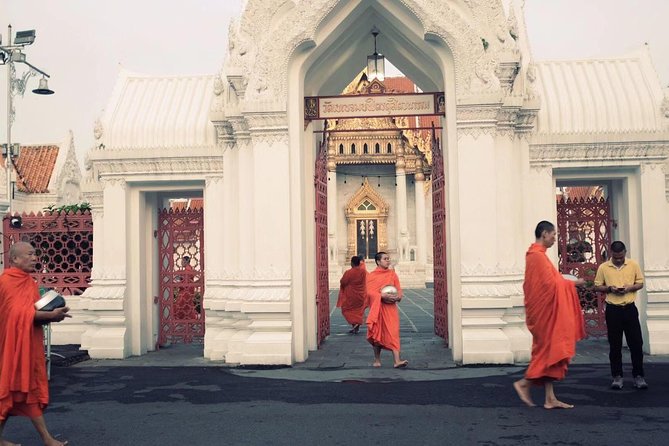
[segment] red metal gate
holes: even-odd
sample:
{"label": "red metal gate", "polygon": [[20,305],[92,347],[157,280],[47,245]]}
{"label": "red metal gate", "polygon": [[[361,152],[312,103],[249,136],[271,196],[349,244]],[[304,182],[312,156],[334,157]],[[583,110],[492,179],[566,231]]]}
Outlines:
{"label": "red metal gate", "polygon": [[65,212],[54,212],[22,214],[20,227],[11,227],[9,214],[3,218],[4,249],[4,264],[7,268],[9,261],[9,246],[18,241],[25,241],[31,243],[35,249],[38,260],[35,271],[32,275],[40,286],[55,289],[63,295],[81,295],[89,285],[93,259],[93,226],[92,217],[89,211]]}
{"label": "red metal gate", "polygon": [[447,282],[446,233],[445,192],[445,178],[443,164],[443,153],[433,125],[432,132],[432,194],[433,216],[433,257],[434,279],[434,320],[435,334],[443,338],[448,344],[448,316],[447,311],[448,305]]}
{"label": "red metal gate", "polygon": [[[611,243],[611,230],[612,222],[610,212],[610,203],[608,199],[592,197],[577,199],[560,199],[557,204],[558,243],[559,269],[561,273],[572,274],[590,281],[594,279],[598,266],[608,260],[608,250]],[[579,289],[579,295],[586,325],[587,336],[598,337],[606,335],[604,308],[605,294],[585,289]]]}
{"label": "red metal gate", "polygon": [[158,218],[159,266],[160,270],[159,279],[159,318],[160,322],[159,337],[159,345],[175,343],[202,343],[204,338],[205,317],[202,302],[204,291],[204,262],[203,209],[188,209],[164,209],[159,212]]}
{"label": "red metal gate", "polygon": [[327,192],[328,173],[327,168],[327,139],[325,135],[318,150],[315,165],[314,185],[315,189],[316,263],[316,297],[317,319],[317,342],[319,347],[326,337],[330,334],[329,305],[328,257]]}

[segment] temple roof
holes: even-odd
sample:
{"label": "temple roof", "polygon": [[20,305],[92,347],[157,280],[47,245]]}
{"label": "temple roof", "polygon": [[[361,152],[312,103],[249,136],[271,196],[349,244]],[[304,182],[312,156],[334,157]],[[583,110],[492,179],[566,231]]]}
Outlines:
{"label": "temple roof", "polygon": [[537,81],[542,101],[538,116],[538,134],[577,134],[658,132],[664,130],[665,122],[660,110],[664,95],[657,73],[652,65],[648,52],[645,48],[629,56],[617,58],[537,62]]}
{"label": "temple roof", "polygon": [[215,129],[209,118],[210,107],[213,95],[213,85],[215,76],[150,76],[131,73],[121,69],[114,91],[105,111],[102,121],[103,133],[102,140],[106,149],[182,147],[197,147],[214,145],[216,140]]}
{"label": "temple roof", "polygon": [[35,146],[22,146],[20,154],[15,163],[17,178],[17,189],[22,192],[27,193],[49,193],[49,184],[54,171],[59,151],[59,146],[55,145],[37,145]]}

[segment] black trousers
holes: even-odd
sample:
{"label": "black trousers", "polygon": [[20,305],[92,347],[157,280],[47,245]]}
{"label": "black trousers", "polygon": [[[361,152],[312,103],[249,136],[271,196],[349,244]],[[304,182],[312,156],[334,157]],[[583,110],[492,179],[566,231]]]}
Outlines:
{"label": "black trousers", "polygon": [[608,340],[610,347],[609,355],[611,371],[612,376],[623,376],[622,355],[622,339],[624,333],[631,356],[633,371],[633,376],[644,376],[643,365],[643,342],[637,307],[634,303],[624,306],[619,306],[608,304],[606,305],[605,316],[607,327]]}

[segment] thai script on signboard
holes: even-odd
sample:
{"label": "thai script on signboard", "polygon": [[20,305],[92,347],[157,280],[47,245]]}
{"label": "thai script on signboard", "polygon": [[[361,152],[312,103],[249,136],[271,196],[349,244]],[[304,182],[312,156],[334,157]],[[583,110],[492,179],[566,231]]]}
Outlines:
{"label": "thai script on signboard", "polygon": [[363,96],[311,97],[305,98],[305,119],[357,118],[416,115],[430,115],[443,114],[443,94],[422,93],[422,94],[381,95]]}

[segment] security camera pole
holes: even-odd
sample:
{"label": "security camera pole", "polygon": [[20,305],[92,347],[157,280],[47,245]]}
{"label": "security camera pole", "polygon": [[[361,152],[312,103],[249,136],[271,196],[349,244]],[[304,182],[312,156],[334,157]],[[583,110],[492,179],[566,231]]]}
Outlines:
{"label": "security camera pole", "polygon": [[[35,39],[35,30],[16,32],[16,38],[12,45],[12,26],[8,25],[8,40],[7,45],[2,45],[0,35],[0,64],[7,65],[8,69],[7,76],[7,143],[3,145],[3,154],[6,158],[7,193],[8,213],[12,213],[13,188],[12,183],[13,159],[19,156],[20,144],[11,142],[11,129],[15,116],[13,97],[19,93],[23,98],[29,77],[39,74],[43,76],[37,89],[33,90],[33,94],[48,95],[55,93],[48,88],[47,79],[51,76],[28,62],[25,55],[22,51],[24,47],[33,43]],[[17,79],[15,62],[26,64],[30,69]]]}

